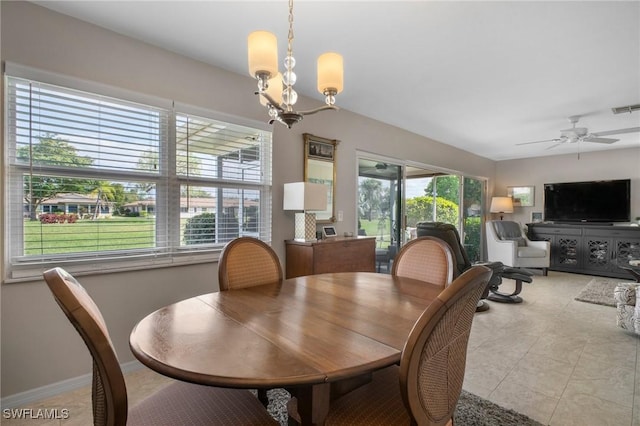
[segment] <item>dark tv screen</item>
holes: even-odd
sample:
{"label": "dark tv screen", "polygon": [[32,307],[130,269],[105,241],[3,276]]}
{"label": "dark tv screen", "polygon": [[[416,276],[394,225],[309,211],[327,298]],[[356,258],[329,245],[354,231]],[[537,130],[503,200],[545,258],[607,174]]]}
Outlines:
{"label": "dark tv screen", "polygon": [[546,221],[561,222],[630,222],[630,179],[620,180],[544,184],[544,217]]}

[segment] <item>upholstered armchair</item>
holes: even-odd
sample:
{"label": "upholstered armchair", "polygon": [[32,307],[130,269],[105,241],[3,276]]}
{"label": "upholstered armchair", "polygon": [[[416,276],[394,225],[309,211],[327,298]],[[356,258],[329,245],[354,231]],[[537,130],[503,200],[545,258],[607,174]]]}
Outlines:
{"label": "upholstered armchair", "polygon": [[504,265],[519,268],[542,268],[543,274],[547,276],[547,269],[550,265],[550,243],[547,241],[530,241],[523,232],[518,223],[511,221],[501,221],[489,221],[486,223],[487,245],[487,252],[489,260],[502,262]]}
{"label": "upholstered armchair", "polygon": [[638,292],[640,289],[640,283],[621,283],[614,289],[614,297],[617,307],[617,325],[626,330],[640,334],[640,297],[638,297]]}

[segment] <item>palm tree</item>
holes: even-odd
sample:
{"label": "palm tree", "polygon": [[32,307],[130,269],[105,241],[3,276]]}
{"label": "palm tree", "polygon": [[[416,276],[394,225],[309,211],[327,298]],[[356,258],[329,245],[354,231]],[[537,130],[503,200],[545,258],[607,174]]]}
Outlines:
{"label": "palm tree", "polygon": [[92,196],[96,198],[96,202],[95,209],[93,215],[92,220],[95,220],[99,217],[100,207],[103,203],[108,204],[114,202],[116,198],[116,189],[113,183],[106,181],[93,181],[92,184],[93,187],[90,193]]}

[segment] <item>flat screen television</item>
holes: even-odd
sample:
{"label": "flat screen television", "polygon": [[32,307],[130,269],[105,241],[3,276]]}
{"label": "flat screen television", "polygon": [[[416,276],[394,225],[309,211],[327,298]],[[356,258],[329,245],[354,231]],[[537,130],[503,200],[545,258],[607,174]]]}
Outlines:
{"label": "flat screen television", "polygon": [[544,221],[561,222],[590,222],[599,223],[626,222],[630,221],[631,188],[630,179],[616,180],[560,183],[544,184]]}

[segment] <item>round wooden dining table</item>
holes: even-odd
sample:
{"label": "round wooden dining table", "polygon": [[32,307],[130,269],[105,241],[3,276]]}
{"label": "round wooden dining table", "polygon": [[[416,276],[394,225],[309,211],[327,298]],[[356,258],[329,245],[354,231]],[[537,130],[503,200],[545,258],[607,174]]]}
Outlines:
{"label": "round wooden dining table", "polygon": [[302,425],[322,425],[328,411],[332,383],[355,378],[398,362],[409,333],[418,317],[442,290],[440,286],[412,279],[367,272],[321,274],[294,278],[259,286],[200,295],[164,307],[148,315],[135,326],[130,336],[130,346],[136,358],[146,366],[164,375],[183,381],[213,386],[262,389],[285,388],[297,398],[298,415]]}

